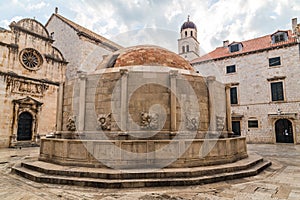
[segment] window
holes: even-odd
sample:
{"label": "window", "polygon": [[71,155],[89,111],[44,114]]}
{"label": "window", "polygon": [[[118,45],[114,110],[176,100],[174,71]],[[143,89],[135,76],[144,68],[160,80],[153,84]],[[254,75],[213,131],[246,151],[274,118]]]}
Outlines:
{"label": "window", "polygon": [[185,37],[187,37],[187,31],[185,31]]}
{"label": "window", "polygon": [[276,35],[274,36],[275,42],[275,43],[279,42],[284,41],[284,34],[278,34],[280,35]]}
{"label": "window", "polygon": [[274,43],[283,42],[281,41],[286,41],[288,38],[287,32],[278,32],[272,35],[272,42]]}
{"label": "window", "polygon": [[271,84],[271,89],[272,97],[272,101],[283,101],[284,99],[283,86],[283,82],[274,82],[272,83]]}
{"label": "window", "polygon": [[276,57],[272,58],[269,58],[269,66],[276,66],[281,65],[280,57]]}
{"label": "window", "polygon": [[40,69],[41,65],[42,65],[43,61],[42,55],[36,50],[31,48],[25,48],[27,49],[23,49],[20,53],[20,57],[19,58],[22,65],[27,69],[31,71],[37,70]]}
{"label": "window", "polygon": [[230,46],[230,52],[235,52],[239,51],[239,44],[234,44]]}
{"label": "window", "polygon": [[258,128],[258,120],[248,120],[248,128]]}
{"label": "window", "polygon": [[182,53],[185,53],[185,46],[182,46]]}
{"label": "window", "polygon": [[237,91],[237,87],[233,87],[231,88],[230,89],[230,98],[231,104],[238,104]]}
{"label": "window", "polygon": [[232,121],[232,130],[234,134],[235,135],[236,135],[240,136],[241,134],[241,128],[240,121]]}
{"label": "window", "polygon": [[189,32],[191,33],[191,36],[193,36],[193,31]]}
{"label": "window", "polygon": [[186,51],[189,52],[189,45],[186,46]]}
{"label": "window", "polygon": [[236,66],[234,65],[229,65],[231,66],[227,66],[226,69],[226,73],[229,74],[227,73],[232,73],[236,72]]}

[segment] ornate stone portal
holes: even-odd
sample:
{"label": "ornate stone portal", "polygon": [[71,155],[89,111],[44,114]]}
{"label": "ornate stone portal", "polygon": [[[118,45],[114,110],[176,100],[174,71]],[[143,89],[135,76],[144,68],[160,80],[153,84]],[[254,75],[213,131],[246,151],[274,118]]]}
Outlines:
{"label": "ornate stone portal", "polygon": [[[97,168],[101,174],[117,173],[119,186],[108,186],[106,181],[99,187],[137,187],[127,182],[140,182],[141,186],[147,186],[146,182],[152,181],[139,179],[156,178],[154,182],[163,185],[204,183],[200,182],[179,181],[174,175],[167,175],[165,170],[171,168],[180,168],[184,179],[204,173],[199,167],[237,162],[248,157],[245,137],[229,138],[231,133],[228,129],[230,107],[226,101],[225,86],[217,81],[212,77],[205,78],[195,72],[188,62],[176,54],[155,46],[139,46],[121,50],[106,58],[98,67],[95,72],[89,74],[79,73],[78,78],[65,84],[62,108],[62,125],[56,133],[56,138],[46,138],[41,140],[39,161],[55,163],[61,165],[81,166]],[[251,164],[246,166],[252,166],[260,162],[256,160]],[[196,174],[190,173],[192,167]],[[104,168],[109,171],[100,172]],[[236,170],[243,168],[239,166]],[[162,177],[171,179],[165,180]],[[76,116],[76,121],[72,116]]]}
{"label": "ornate stone portal", "polygon": [[21,141],[26,140],[32,141],[33,143],[37,143],[36,139],[37,140],[39,139],[39,135],[37,135],[38,123],[39,119],[39,115],[42,103],[32,98],[28,97],[20,99],[13,101],[14,107],[14,114],[15,118],[13,119],[12,128],[12,134],[10,144],[11,147],[14,147],[17,143],[17,141]]}

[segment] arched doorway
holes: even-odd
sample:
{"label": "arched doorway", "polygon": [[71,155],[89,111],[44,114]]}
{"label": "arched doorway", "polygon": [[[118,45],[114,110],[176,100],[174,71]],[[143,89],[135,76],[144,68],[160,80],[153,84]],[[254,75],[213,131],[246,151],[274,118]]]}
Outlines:
{"label": "arched doorway", "polygon": [[33,119],[32,115],[28,112],[24,112],[20,114],[18,120],[17,140],[18,141],[22,141],[31,140],[32,138],[32,129]]}
{"label": "arched doorway", "polygon": [[291,121],[287,119],[280,119],[275,122],[276,141],[278,143],[294,143],[293,132],[293,127]]}

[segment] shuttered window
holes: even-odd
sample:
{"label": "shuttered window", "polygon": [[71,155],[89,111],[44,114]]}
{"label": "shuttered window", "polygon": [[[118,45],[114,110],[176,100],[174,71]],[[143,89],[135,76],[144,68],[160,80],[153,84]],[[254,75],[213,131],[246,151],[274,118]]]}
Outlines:
{"label": "shuttered window", "polygon": [[275,82],[271,83],[272,101],[283,101],[284,99],[283,84],[282,82]]}
{"label": "shuttered window", "polygon": [[230,89],[230,98],[231,104],[238,104],[237,91],[237,87],[233,87],[231,88]]}

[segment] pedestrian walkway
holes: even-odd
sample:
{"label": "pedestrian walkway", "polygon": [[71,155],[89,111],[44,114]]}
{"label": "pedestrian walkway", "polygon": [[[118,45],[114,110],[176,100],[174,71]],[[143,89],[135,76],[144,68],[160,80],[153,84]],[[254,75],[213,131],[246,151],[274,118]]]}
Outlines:
{"label": "pedestrian walkway", "polygon": [[60,199],[99,199],[112,200],[116,199],[127,200],[132,200],[136,199],[145,200],[161,200],[166,199],[179,200],[186,199],[195,200],[199,199],[212,200],[220,200],[238,199],[239,200],[282,199],[300,200],[300,145],[293,145],[279,144],[275,145],[269,144],[249,144],[248,149],[249,153],[253,152],[258,154],[271,161],[272,165],[257,176],[217,183],[212,184],[178,187],[164,187],[124,189],[105,189],[60,185],[44,184],[33,182],[11,173],[11,167],[20,162],[33,159],[37,157],[39,152],[39,148],[7,149],[0,149],[0,173],[1,177],[0,188],[0,199],[16,200],[19,199],[49,199],[53,200]]}

